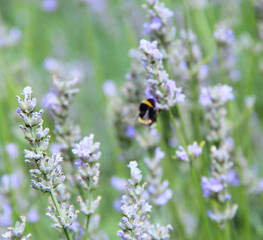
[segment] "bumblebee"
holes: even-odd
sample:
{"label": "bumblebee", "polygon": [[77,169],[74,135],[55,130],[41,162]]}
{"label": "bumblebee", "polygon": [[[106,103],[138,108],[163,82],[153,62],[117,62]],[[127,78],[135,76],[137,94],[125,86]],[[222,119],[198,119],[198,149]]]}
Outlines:
{"label": "bumblebee", "polygon": [[138,119],[141,124],[145,125],[150,126],[157,121],[157,118],[159,111],[156,107],[154,99],[150,98],[145,100],[144,100],[140,103],[139,108],[139,112]]}

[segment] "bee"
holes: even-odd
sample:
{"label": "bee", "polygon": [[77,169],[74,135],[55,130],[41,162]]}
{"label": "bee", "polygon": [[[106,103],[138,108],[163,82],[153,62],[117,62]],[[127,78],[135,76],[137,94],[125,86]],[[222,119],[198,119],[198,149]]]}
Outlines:
{"label": "bee", "polygon": [[157,121],[157,117],[159,112],[159,109],[156,109],[156,107],[154,99],[150,98],[147,99],[142,101],[139,106],[139,112],[138,119],[141,124],[145,125],[150,126]]}

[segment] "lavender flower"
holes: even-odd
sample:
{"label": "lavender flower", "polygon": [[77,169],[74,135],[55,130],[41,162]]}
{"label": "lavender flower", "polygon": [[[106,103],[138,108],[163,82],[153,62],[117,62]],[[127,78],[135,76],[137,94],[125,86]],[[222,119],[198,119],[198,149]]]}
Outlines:
{"label": "lavender flower", "polygon": [[155,155],[153,159],[147,158],[144,160],[146,164],[149,171],[149,174],[146,179],[148,184],[148,186],[147,190],[149,194],[150,198],[150,202],[155,205],[165,205],[172,197],[172,190],[168,188],[169,182],[166,180],[162,182],[163,175],[163,171],[161,165],[161,161],[165,156],[165,155],[158,146],[155,150]]}
{"label": "lavender flower", "polygon": [[116,87],[114,82],[110,80],[106,80],[103,84],[103,90],[104,94],[108,97],[112,97],[116,95]]}
{"label": "lavender flower", "polygon": [[9,227],[7,232],[4,234],[2,234],[2,236],[4,239],[5,240],[13,239],[20,240],[28,240],[31,236],[31,234],[26,235],[28,236],[23,237],[25,228],[25,224],[26,218],[23,216],[20,217],[21,221],[22,222],[16,222],[15,227]]}
{"label": "lavender flower", "polygon": [[39,214],[37,210],[33,208],[32,207],[28,213],[27,217],[29,222],[34,223],[38,221],[39,219]]}
{"label": "lavender flower", "polygon": [[2,203],[2,214],[0,216],[0,225],[4,227],[6,227],[12,224],[12,208],[9,203]]}
{"label": "lavender flower", "polygon": [[209,123],[210,127],[210,131],[206,139],[211,142],[223,142],[223,140],[227,138],[228,130],[229,132],[226,122],[225,117],[227,112],[224,106],[228,101],[234,99],[234,96],[232,92],[232,87],[225,85],[217,85],[217,86],[205,88],[202,88],[199,100],[200,104],[204,106],[207,111],[205,118]]}
{"label": "lavender flower", "polygon": [[148,87],[145,91],[148,98],[153,98],[156,100],[156,104],[157,108],[161,109],[165,109],[167,110],[178,102],[183,102],[185,96],[182,92],[182,88],[177,88],[174,81],[169,79],[169,75],[164,69],[162,61],[163,56],[157,47],[157,41],[150,42],[146,40],[142,39],[140,42],[140,46],[139,48],[144,54],[141,59],[143,65],[147,71],[148,75],[147,79]]}
{"label": "lavender flower", "polygon": [[25,137],[29,142],[31,150],[24,150],[26,160],[24,161],[30,166],[31,184],[32,188],[42,191],[44,193],[49,193],[54,205],[48,207],[48,211],[47,215],[54,221],[54,225],[58,228],[62,228],[66,236],[69,236],[68,229],[73,222],[71,220],[77,218],[78,211],[74,211],[74,206],[69,204],[68,202],[58,201],[55,195],[55,191],[58,195],[59,189],[56,187],[61,184],[65,179],[60,162],[63,160],[60,154],[54,154],[50,158],[46,152],[49,144],[50,135],[48,136],[49,129],[47,128],[43,129],[43,121],[42,119],[43,109],[38,112],[33,111],[36,105],[36,98],[31,99],[32,92],[31,87],[24,87],[23,94],[25,97],[23,101],[18,95],[17,97],[18,103],[20,108],[17,111],[20,117],[24,122],[25,126],[20,125],[20,128],[23,130]]}
{"label": "lavender flower", "polygon": [[2,48],[11,47],[15,45],[20,41],[22,34],[20,29],[16,27],[9,29],[5,26],[2,24],[1,23],[0,30],[0,48]]}
{"label": "lavender flower", "polygon": [[127,182],[126,179],[120,178],[116,176],[114,176],[111,178],[111,182],[112,188],[113,186],[116,190],[121,191],[125,191]]}
{"label": "lavender flower", "polygon": [[225,204],[231,199],[231,195],[227,192],[228,182],[228,177],[229,172],[233,166],[233,162],[231,161],[230,154],[233,148],[233,142],[228,134],[229,132],[226,122],[226,117],[227,111],[225,107],[226,102],[233,99],[232,87],[225,85],[219,85],[209,88],[203,88],[200,95],[199,102],[206,108],[206,115],[205,117],[209,124],[210,131],[207,137],[207,140],[212,143],[210,158],[211,158],[211,178],[202,177],[203,196],[209,196],[219,203],[220,209],[216,208],[212,211],[209,211],[208,215],[211,219],[217,221],[222,227],[226,221],[234,217],[237,205]]}
{"label": "lavender flower", "polygon": [[[77,155],[79,157],[79,161],[76,164],[77,170],[79,174],[77,178],[80,185],[85,189],[89,191],[89,194],[96,189],[98,184],[100,171],[99,170],[100,165],[98,161],[101,155],[101,152],[99,152],[100,143],[98,142],[93,143],[94,135],[93,133],[88,137],[83,137],[85,138],[78,143],[80,144],[75,144],[75,148],[72,149],[73,154]],[[88,216],[92,215],[98,206],[102,196],[98,196],[96,200],[89,199],[84,202],[81,197],[78,198],[81,208],[81,212]]]}
{"label": "lavender flower", "polygon": [[[196,143],[198,142],[194,142],[193,144],[188,146],[187,149],[188,152],[186,152],[183,146],[179,146],[177,151],[176,152],[176,157],[184,161],[189,162],[189,156],[193,159],[194,159],[198,157],[202,154],[202,147],[201,147]],[[202,143],[201,145],[203,145]]]}
{"label": "lavender flower", "polygon": [[58,4],[57,0],[42,0],[42,7],[44,11],[49,12],[53,12],[57,10]]}
{"label": "lavender flower", "polygon": [[16,144],[14,143],[8,143],[6,146],[6,150],[11,160],[15,160],[18,156],[18,148]]}
{"label": "lavender flower", "polygon": [[122,196],[122,205],[121,209],[123,216],[118,226],[122,229],[118,231],[117,236],[124,240],[133,239],[169,239],[169,232],[173,228],[169,225],[165,227],[161,227],[159,224],[155,226],[150,223],[148,214],[151,212],[151,206],[143,197],[143,192],[146,184],[140,185],[142,178],[141,171],[137,167],[138,165],[136,161],[131,161],[128,166],[131,171],[131,179],[128,180],[127,191],[127,195]]}
{"label": "lavender flower", "polygon": [[[234,47],[235,36],[233,30],[228,27],[226,23],[222,22],[218,24],[217,23],[214,33],[214,37],[219,47],[220,53],[218,61],[218,65],[221,65],[218,69],[222,70],[220,71],[225,71],[225,74],[227,78],[233,81],[235,81],[239,80],[240,76],[240,72],[236,68],[236,55]],[[228,79],[224,79],[225,82]]]}
{"label": "lavender flower", "polygon": [[53,79],[53,83],[55,87],[54,91],[47,94],[42,101],[45,108],[49,109],[54,120],[55,124],[55,128],[54,132],[58,142],[60,145],[60,150],[62,153],[64,159],[68,161],[73,161],[71,151],[72,147],[80,140],[80,131],[79,127],[74,125],[69,115],[69,108],[72,101],[73,96],[80,90],[75,87],[78,83],[78,79],[67,80],[63,80],[54,75]]}
{"label": "lavender flower", "polygon": [[230,28],[229,29],[225,23],[221,23],[216,26],[216,30],[214,32],[214,37],[216,41],[220,44],[224,45],[228,45],[232,43],[233,43],[234,39],[235,41],[235,36],[232,30]]}
{"label": "lavender flower", "polygon": [[214,193],[217,193],[223,190],[223,186],[221,182],[218,180],[214,178],[211,178],[209,179],[205,177],[202,177],[202,181],[201,183],[203,190],[203,196],[213,196]]}
{"label": "lavender flower", "polygon": [[158,1],[160,0],[147,0],[143,7],[146,11],[149,22],[144,23],[143,27],[144,29],[144,33],[150,36],[150,40],[156,40],[162,45],[164,49],[168,47],[173,39],[175,34],[175,28],[171,26],[171,19],[173,16],[173,12],[169,9],[165,7],[164,3],[160,2]]}
{"label": "lavender flower", "polygon": [[79,144],[75,144],[75,148],[72,149],[73,154],[76,154],[82,161],[87,162],[95,162],[100,158],[101,154],[101,152],[98,152],[100,145],[99,141],[93,144],[94,134],[90,134],[90,136],[88,137],[84,137],[83,140],[80,141]]}

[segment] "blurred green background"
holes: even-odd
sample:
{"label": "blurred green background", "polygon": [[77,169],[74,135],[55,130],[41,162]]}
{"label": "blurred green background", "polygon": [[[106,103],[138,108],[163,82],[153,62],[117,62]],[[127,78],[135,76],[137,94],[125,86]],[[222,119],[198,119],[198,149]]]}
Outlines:
{"label": "blurred green background", "polygon": [[[100,186],[96,192],[104,197],[97,212],[103,213],[101,219],[101,228],[109,234],[110,239],[117,239],[116,234],[121,216],[113,210],[112,204],[117,195],[116,191],[111,188],[110,179],[116,172],[117,159],[114,153],[115,143],[112,129],[108,124],[106,112],[107,100],[103,93],[102,86],[105,80],[112,79],[119,87],[125,82],[125,74],[129,68],[128,50],[132,48],[137,48],[141,37],[142,25],[145,20],[145,14],[141,7],[143,0],[104,0],[94,0],[87,4],[74,0],[59,0],[56,11],[48,12],[43,10],[42,1],[28,0],[0,0],[0,27],[5,26],[9,29],[17,26],[21,31],[21,39],[15,46],[0,48],[0,116],[1,146],[5,146],[9,142],[18,143],[20,152],[18,161],[14,164],[24,169],[26,178],[23,187],[33,192],[29,187],[30,182],[27,167],[24,163],[23,150],[27,145],[18,126],[20,122],[16,114],[17,102],[15,96],[20,94],[25,86],[30,85],[33,90],[33,96],[38,98],[38,109],[42,108],[41,99],[52,87],[51,75],[44,67],[44,59],[52,57],[64,63],[69,63],[73,66],[81,62],[82,70],[85,74],[79,86],[80,92],[74,99],[71,114],[76,124],[80,124],[82,137],[94,132],[96,141],[100,141],[102,152]],[[175,12],[174,25],[178,27],[184,27],[184,4],[188,4],[188,12],[191,26],[197,35],[205,56],[209,56],[216,51],[213,35],[214,25],[220,20],[226,20],[233,17],[237,22],[233,29],[237,37],[244,33],[249,33],[253,41],[259,38],[256,26],[256,14],[253,0],[233,1],[208,1],[207,5],[202,8],[194,6],[191,1],[181,1],[165,0],[166,5]],[[241,72],[241,81],[234,83],[234,91],[239,109],[243,108],[243,99],[245,95],[256,95],[256,111],[262,124],[263,110],[263,98],[262,91],[263,87],[262,74],[259,70],[258,66],[262,56],[262,50],[257,54],[249,49],[238,53],[238,67]],[[32,239],[59,239],[57,231],[49,227],[50,223],[49,219],[44,215],[47,204],[47,200],[39,197],[39,193],[34,193],[34,202],[30,204],[36,205],[41,214],[41,218],[37,223],[28,225],[28,229],[33,235]],[[46,112],[44,126],[53,129],[53,122]],[[127,177],[128,170],[121,166],[121,177]],[[4,161],[0,169],[0,176],[6,172]],[[253,155],[256,160],[260,153],[253,151]],[[237,119],[242,114],[236,113]],[[2,159],[7,156],[2,153]],[[55,139],[53,135],[51,141]]]}

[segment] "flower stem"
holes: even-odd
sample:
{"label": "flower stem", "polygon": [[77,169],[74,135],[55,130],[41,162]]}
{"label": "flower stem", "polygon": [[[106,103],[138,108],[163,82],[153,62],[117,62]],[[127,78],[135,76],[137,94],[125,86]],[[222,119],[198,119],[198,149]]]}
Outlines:
{"label": "flower stem", "polygon": [[89,226],[91,215],[89,214],[88,216],[87,214],[86,225],[84,237],[83,239],[86,240],[88,239],[88,232]]}
{"label": "flower stem", "polygon": [[187,152],[187,145],[185,140],[182,134],[180,129],[177,124],[174,118],[171,110],[170,109],[168,110],[169,116],[170,118],[173,124],[173,125],[175,128],[177,132],[179,139],[181,143]]}
{"label": "flower stem", "polygon": [[208,235],[208,239],[213,239],[212,236],[211,231],[206,213],[205,205],[204,204],[201,191],[201,187],[199,183],[200,182],[195,169],[193,165],[193,163],[187,149],[187,144],[175,120],[171,111],[172,110],[168,110],[170,118],[177,132],[179,139],[185,150],[189,158],[189,160],[191,171],[193,181],[195,185],[195,188],[197,191],[198,206],[201,208],[200,210],[205,227]]}
{"label": "flower stem", "polygon": [[[58,202],[55,196],[53,189],[52,189],[50,193],[51,198],[58,214],[58,215],[62,216],[61,210]],[[70,234],[68,229],[63,227],[63,230],[67,238],[67,240],[73,240]]]}

